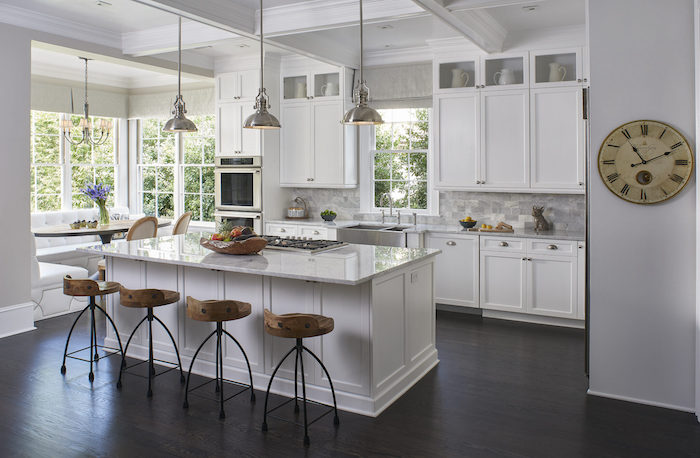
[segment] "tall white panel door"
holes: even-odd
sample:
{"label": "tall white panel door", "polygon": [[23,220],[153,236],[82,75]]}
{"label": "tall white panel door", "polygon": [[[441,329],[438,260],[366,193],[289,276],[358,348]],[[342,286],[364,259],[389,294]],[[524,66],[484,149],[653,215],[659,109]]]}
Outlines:
{"label": "tall white panel door", "polygon": [[527,188],[529,183],[529,92],[526,88],[516,90],[481,91],[481,161],[483,186],[494,188]]}
{"label": "tall white panel door", "polygon": [[241,150],[241,133],[242,129],[241,108],[240,104],[236,103],[220,103],[218,106],[217,118],[216,141],[216,155],[223,155],[234,154]]}
{"label": "tall white panel door", "polygon": [[[249,100],[254,101],[260,85],[259,77],[260,79],[260,74],[259,70],[255,69],[238,72],[238,76],[239,94],[240,100]],[[252,114],[252,104],[250,108]]]}
{"label": "tall white panel door", "polygon": [[479,168],[478,159],[479,153],[479,95],[474,92],[462,94],[439,95],[435,97],[435,114],[434,140],[436,155],[436,188],[441,189],[456,189],[476,187],[479,176],[478,172]]}
{"label": "tall white panel door", "polygon": [[528,257],[527,266],[527,312],[533,314],[571,318],[577,318],[577,279],[577,257],[547,256],[538,255],[533,257]]}
{"label": "tall white panel door", "polygon": [[525,294],[526,270],[527,262],[524,254],[520,253],[496,252],[486,252],[482,251],[480,267],[480,308],[516,312],[526,312],[526,298]]}
{"label": "tall white panel door", "polygon": [[558,189],[583,189],[584,137],[584,125],[582,107],[582,90],[579,86],[533,89],[530,96],[531,124],[531,186],[535,188]]}
{"label": "tall white panel door", "polygon": [[239,74],[235,72],[219,74],[217,77],[217,97],[218,101],[235,101],[239,95]]}
{"label": "tall white panel door", "polygon": [[313,183],[317,185],[336,185],[343,182],[344,170],[343,160],[344,156],[343,145],[343,127],[340,123],[342,116],[342,101],[325,101],[311,103],[313,154],[313,164],[314,170]]}
{"label": "tall white panel door", "polygon": [[312,145],[310,141],[311,136],[310,113],[308,102],[304,101],[300,103],[287,103],[281,104],[281,117],[284,121],[284,127],[281,131],[280,172],[280,184],[308,184],[313,176],[312,161],[313,157],[311,149]]}
{"label": "tall white panel door", "polygon": [[479,235],[464,235],[429,233],[426,238],[426,246],[430,248],[439,249],[443,252],[435,259],[435,302],[443,304],[475,307],[479,307]]}
{"label": "tall white panel door", "polygon": [[251,104],[247,103],[240,103],[241,115],[240,117],[241,121],[240,127],[241,133],[240,137],[241,141],[240,149],[242,154],[250,156],[258,156],[262,154],[261,147],[262,131],[259,129],[246,129],[242,127],[245,120],[249,115],[253,114],[254,110]]}

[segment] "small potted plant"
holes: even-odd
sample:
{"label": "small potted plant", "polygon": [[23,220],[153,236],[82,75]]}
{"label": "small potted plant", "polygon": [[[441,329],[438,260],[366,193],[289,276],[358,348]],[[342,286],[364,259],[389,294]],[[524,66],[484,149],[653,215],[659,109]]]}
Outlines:
{"label": "small potted plant", "polygon": [[329,209],[325,209],[327,210],[322,211],[320,215],[321,215],[322,219],[328,222],[332,222],[337,216],[337,213]]}

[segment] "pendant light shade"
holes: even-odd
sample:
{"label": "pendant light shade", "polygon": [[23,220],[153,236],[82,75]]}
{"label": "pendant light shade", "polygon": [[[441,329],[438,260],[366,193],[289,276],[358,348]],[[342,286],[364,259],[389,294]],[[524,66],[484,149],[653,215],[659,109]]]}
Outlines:
{"label": "pendant light shade", "polygon": [[197,128],[195,124],[185,116],[186,112],[185,103],[182,97],[181,90],[181,54],[182,50],[181,39],[181,17],[178,17],[178,94],[175,101],[172,113],[174,117],[168,120],[163,128],[163,131],[168,132],[196,132]]}
{"label": "pendant light shade", "polygon": [[360,78],[353,92],[353,99],[356,105],[351,109],[346,112],[341,123],[355,125],[374,125],[383,123],[381,116],[377,111],[368,105],[369,91],[363,76],[363,17],[362,0],[359,0],[360,8]]}
{"label": "pendant light shade", "polygon": [[248,117],[245,121],[243,127],[250,129],[278,129],[281,127],[279,121],[275,116],[267,111],[270,106],[268,96],[264,87],[264,58],[263,25],[263,1],[260,0],[260,85],[254,108],[255,112]]}

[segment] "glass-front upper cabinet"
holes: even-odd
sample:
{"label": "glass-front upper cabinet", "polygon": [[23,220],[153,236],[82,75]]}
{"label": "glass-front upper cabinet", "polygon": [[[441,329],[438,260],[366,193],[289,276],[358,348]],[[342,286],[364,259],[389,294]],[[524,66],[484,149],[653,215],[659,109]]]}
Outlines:
{"label": "glass-front upper cabinet", "polygon": [[496,89],[508,89],[527,88],[529,83],[528,62],[528,53],[517,53],[515,54],[507,54],[483,56],[481,64],[483,71],[481,81],[481,88]]}
{"label": "glass-front upper cabinet", "polygon": [[584,78],[582,68],[582,48],[569,48],[567,49],[562,49],[542,51],[534,51],[530,53],[531,59],[530,65],[531,71],[531,79],[533,87],[548,87],[577,85],[588,82]]}
{"label": "glass-front upper cabinet", "polygon": [[339,72],[333,72],[331,73],[324,73],[314,74],[313,77],[314,84],[313,93],[314,98],[321,98],[338,97],[340,94],[340,84],[341,80]]}
{"label": "glass-front upper cabinet", "polygon": [[308,98],[308,76],[305,74],[301,75],[292,75],[283,77],[283,100],[292,100],[296,99],[300,100]]}
{"label": "glass-front upper cabinet", "polygon": [[479,63],[477,57],[472,59],[440,61],[435,64],[435,72],[434,79],[437,83],[436,91],[442,92],[445,91],[462,91],[466,89],[474,89],[478,86],[479,72]]}

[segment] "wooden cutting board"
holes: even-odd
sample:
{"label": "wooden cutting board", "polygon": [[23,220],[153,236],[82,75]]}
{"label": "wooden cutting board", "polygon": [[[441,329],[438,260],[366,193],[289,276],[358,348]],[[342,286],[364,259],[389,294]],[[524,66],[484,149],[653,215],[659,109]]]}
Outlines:
{"label": "wooden cutting board", "polygon": [[490,229],[484,228],[470,228],[469,231],[481,232],[500,233],[513,233],[514,231],[512,226],[507,224],[503,222],[499,222],[495,227]]}

